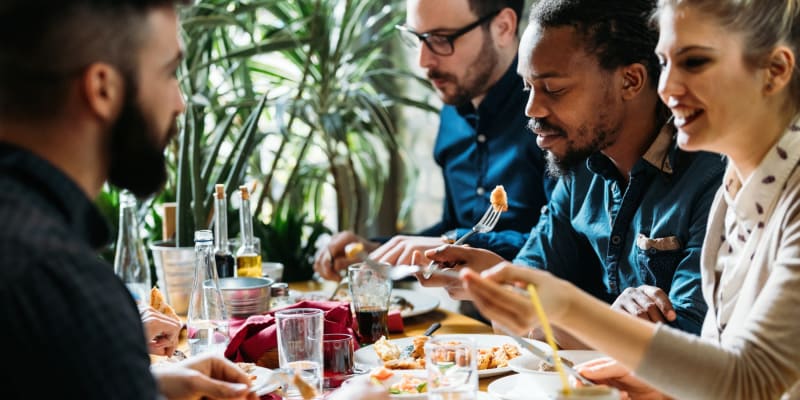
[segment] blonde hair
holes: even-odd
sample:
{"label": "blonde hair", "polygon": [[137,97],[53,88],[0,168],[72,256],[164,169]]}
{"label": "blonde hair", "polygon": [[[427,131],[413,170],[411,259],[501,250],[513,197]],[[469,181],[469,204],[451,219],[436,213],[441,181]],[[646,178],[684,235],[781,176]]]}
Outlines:
{"label": "blonde hair", "polygon": [[744,35],[745,62],[754,67],[762,67],[767,57],[777,45],[785,45],[791,49],[795,57],[795,63],[789,87],[789,105],[794,113],[800,112],[800,69],[798,65],[800,53],[800,0],[659,0],[657,13],[666,8],[676,9],[684,5],[714,18],[727,29]]}

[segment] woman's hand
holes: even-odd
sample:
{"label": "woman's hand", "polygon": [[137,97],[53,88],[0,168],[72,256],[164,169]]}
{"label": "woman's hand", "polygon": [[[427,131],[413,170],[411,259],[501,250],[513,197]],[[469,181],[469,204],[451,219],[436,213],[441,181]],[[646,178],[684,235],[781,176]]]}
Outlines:
{"label": "woman's hand", "polygon": [[665,400],[670,398],[635,377],[632,372],[612,358],[607,357],[588,361],[575,367],[581,375],[599,384],[603,384],[614,387],[620,390],[624,400]]}
{"label": "woman's hand", "polygon": [[525,289],[530,282],[535,285],[544,311],[550,321],[556,322],[565,315],[570,306],[571,294],[578,290],[567,282],[553,276],[547,272],[528,267],[519,266],[506,262],[502,262],[478,275],[474,271],[465,270],[461,272],[464,287],[472,300],[484,316],[516,333],[523,334],[539,324],[533,304],[529,296],[511,289],[508,285],[512,285]]}

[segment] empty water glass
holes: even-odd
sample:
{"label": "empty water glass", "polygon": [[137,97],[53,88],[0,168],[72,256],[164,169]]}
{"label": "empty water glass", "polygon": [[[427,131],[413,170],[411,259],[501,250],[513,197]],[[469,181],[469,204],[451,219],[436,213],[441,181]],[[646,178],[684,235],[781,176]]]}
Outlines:
{"label": "empty water glass", "polygon": [[[322,393],[323,339],[323,311],[318,309],[306,308],[280,310],[275,312],[277,331],[279,364],[281,368],[291,370],[299,374],[301,379],[316,389],[318,393]],[[303,397],[296,386],[290,385],[284,398],[289,399],[302,399]]]}

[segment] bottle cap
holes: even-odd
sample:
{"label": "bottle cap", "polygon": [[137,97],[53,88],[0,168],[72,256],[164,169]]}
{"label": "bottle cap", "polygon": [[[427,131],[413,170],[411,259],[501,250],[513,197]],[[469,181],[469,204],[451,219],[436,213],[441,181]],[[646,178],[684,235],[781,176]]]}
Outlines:
{"label": "bottle cap", "polygon": [[194,239],[195,242],[206,241],[212,241],[213,239],[213,235],[211,231],[209,230],[199,230],[195,232]]}
{"label": "bottle cap", "polygon": [[215,190],[216,198],[219,199],[224,199],[225,197],[224,185],[222,184],[216,184],[215,186]]}

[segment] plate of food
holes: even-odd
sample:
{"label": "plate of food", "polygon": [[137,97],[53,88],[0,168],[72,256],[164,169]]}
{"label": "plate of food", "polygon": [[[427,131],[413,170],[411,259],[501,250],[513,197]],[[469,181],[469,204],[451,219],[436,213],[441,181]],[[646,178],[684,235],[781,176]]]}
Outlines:
{"label": "plate of food", "polygon": [[[439,306],[439,299],[427,293],[404,289],[392,289],[392,293],[390,303],[390,310],[399,310],[402,317],[404,318],[416,316],[424,314],[434,310]],[[320,301],[328,300],[330,293],[318,292],[299,292],[291,291],[290,296],[295,301],[307,300]],[[351,301],[349,292],[346,287],[334,295],[334,300],[347,302]]]}
{"label": "plate of food", "polygon": [[375,367],[367,374],[357,376],[349,379],[342,384],[347,385],[356,382],[368,380],[374,384],[384,387],[389,393],[391,399],[402,400],[422,400],[427,399],[427,376],[425,370],[391,370],[384,367]]}
{"label": "plate of food", "polygon": [[[412,337],[389,340],[383,338],[372,345],[362,347],[354,353],[355,363],[363,369],[370,369],[383,366],[391,370],[424,370],[424,345],[429,337],[423,336]],[[478,376],[482,378],[507,373],[512,371],[508,364],[513,359],[521,356],[521,350],[512,338],[503,335],[481,334],[464,334],[460,335],[451,335],[471,339],[475,343],[478,356]],[[534,341],[530,341],[537,346],[546,346],[546,344]]]}

